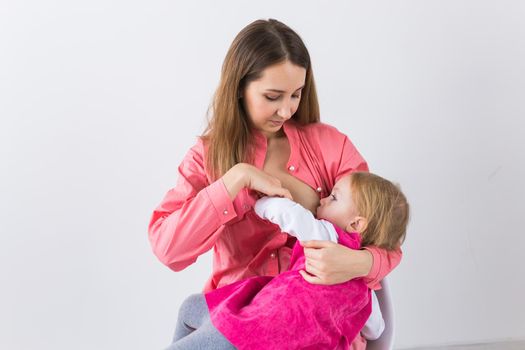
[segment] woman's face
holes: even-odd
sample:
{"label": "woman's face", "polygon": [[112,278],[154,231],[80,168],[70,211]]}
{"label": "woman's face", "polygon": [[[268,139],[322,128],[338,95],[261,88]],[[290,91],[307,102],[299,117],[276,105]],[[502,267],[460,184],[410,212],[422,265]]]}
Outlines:
{"label": "woman's face", "polygon": [[259,79],[251,82],[247,85],[243,93],[243,101],[245,110],[254,126],[268,138],[276,136],[281,129],[284,122],[291,118],[298,108],[301,97],[301,91],[305,84],[306,72],[305,68],[295,65],[288,61],[270,66],[263,70],[262,75]]}

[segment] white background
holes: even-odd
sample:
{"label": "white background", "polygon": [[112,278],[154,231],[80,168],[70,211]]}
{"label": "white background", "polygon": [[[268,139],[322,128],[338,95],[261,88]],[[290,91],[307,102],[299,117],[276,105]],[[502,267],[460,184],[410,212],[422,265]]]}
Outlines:
{"label": "white background", "polygon": [[348,134],[375,172],[400,183],[412,204],[412,217],[401,266],[390,277],[395,299],[398,347],[525,338],[525,266],[523,262],[525,198],[525,3],[521,1],[327,1],[221,1],[1,1],[0,7],[0,349],[160,349],[169,343],[179,305],[187,294],[200,291],[212,267],[209,253],[183,272],[174,273],[157,261],[150,249],[146,231],[151,212],[176,181],[178,163],[205,126],[205,114],[215,88],[224,54],[237,32],[255,19],[273,17],[286,23],[300,34],[311,52],[323,119]]}

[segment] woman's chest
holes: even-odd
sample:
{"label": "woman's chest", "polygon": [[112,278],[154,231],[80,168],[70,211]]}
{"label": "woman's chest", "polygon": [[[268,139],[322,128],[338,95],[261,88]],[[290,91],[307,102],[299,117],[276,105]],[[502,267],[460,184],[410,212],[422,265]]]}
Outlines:
{"label": "woman's chest", "polygon": [[313,182],[313,178],[305,176],[304,181],[297,177],[296,168],[293,164],[289,165],[290,156],[291,152],[290,145],[286,137],[269,141],[263,168],[264,171],[280,180],[283,187],[289,190],[294,200],[315,214],[316,209],[319,204],[320,196],[318,192],[311,187],[316,185],[306,183]]}

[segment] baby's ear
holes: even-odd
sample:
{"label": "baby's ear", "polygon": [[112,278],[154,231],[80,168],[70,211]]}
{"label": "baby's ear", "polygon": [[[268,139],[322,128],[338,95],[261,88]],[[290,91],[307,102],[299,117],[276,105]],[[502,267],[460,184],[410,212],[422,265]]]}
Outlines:
{"label": "baby's ear", "polygon": [[349,224],[347,228],[346,229],[347,232],[357,231],[359,233],[363,233],[366,228],[368,224],[368,220],[365,218],[360,216],[356,216]]}

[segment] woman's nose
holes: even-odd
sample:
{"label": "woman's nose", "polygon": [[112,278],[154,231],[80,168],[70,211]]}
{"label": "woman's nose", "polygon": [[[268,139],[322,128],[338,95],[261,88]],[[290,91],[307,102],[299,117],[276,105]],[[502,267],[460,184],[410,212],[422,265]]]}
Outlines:
{"label": "woman's nose", "polygon": [[279,116],[280,117],[287,120],[288,119],[292,116],[293,112],[291,103],[286,102],[282,104],[278,110],[277,113]]}

